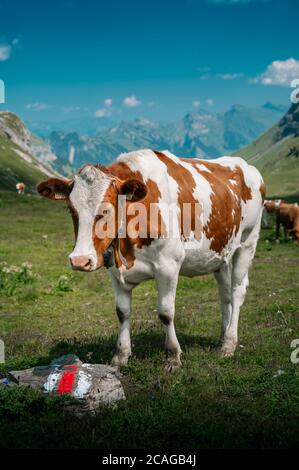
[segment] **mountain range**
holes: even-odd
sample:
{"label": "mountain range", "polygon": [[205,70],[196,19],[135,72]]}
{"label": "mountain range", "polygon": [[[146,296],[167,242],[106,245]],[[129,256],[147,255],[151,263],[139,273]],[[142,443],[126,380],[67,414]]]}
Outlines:
{"label": "mountain range", "polygon": [[[100,162],[106,165],[121,152],[136,148],[169,148],[178,155],[189,155],[199,152],[214,153],[220,144],[224,150],[228,141],[238,145],[255,134],[260,126],[264,126],[267,115],[264,110],[282,114],[282,109],[273,110],[272,105],[268,104],[251,115],[242,107],[236,106],[226,113],[225,119],[221,123],[219,118],[202,112],[189,114],[179,122],[171,124],[154,123],[146,119],[139,119],[131,123],[122,122],[93,135],[80,136],[77,132],[64,133],[60,131],[53,131],[46,141],[32,134],[16,114],[8,112],[0,112],[0,189],[14,190],[17,181],[24,181],[29,191],[33,192],[35,184],[42,179],[51,175],[72,173],[77,167],[86,162]],[[299,191],[299,104],[293,104],[287,112],[269,129],[252,142],[233,154],[241,156],[260,170],[265,180],[268,196],[291,197],[298,201]],[[216,130],[223,130],[220,138]],[[220,150],[220,154],[227,153]]]}
{"label": "mountain range", "polygon": [[116,158],[120,153],[142,148],[167,149],[178,155],[189,157],[214,158],[220,155],[232,153],[251,142],[281,118],[286,109],[282,106],[276,106],[270,103],[256,108],[246,107],[242,105],[234,105],[227,112],[215,114],[204,110],[199,110],[188,114],[178,121],[169,123],[155,122],[145,118],[139,118],[132,122],[124,121],[111,125],[111,121],[106,118],[83,118],[79,120],[65,121],[51,126],[42,123],[30,125],[30,129],[45,139],[54,154],[58,157],[53,164],[55,169],[63,174],[67,175],[78,169],[86,162],[107,164]]}

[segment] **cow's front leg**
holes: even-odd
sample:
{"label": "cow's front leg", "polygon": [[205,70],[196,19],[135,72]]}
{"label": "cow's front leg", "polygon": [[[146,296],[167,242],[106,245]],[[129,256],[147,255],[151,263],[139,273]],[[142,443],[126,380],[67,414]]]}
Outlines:
{"label": "cow's front leg", "polygon": [[117,349],[115,354],[112,360],[113,365],[119,366],[123,366],[127,365],[129,357],[131,356],[131,349],[130,326],[131,302],[132,290],[126,290],[118,281],[118,280],[111,276],[115,294],[116,307],[116,311],[119,321],[119,331],[117,343]]}
{"label": "cow's front leg", "polygon": [[166,335],[165,347],[168,352],[169,356],[165,365],[165,369],[170,372],[180,367],[181,365],[180,357],[181,353],[181,349],[176,335],[174,323],[176,287],[177,287],[178,273],[177,273],[172,276],[159,273],[156,278],[158,293],[158,314],[164,328]]}
{"label": "cow's front leg", "polygon": [[279,242],[280,232],[280,221],[278,215],[276,217],[276,232],[275,230],[276,234],[275,236],[276,238],[276,242]]}

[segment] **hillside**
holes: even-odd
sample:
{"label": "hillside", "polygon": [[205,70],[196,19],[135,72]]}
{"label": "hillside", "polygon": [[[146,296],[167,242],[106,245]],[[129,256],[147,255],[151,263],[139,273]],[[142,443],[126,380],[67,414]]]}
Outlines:
{"label": "hillside", "polygon": [[49,150],[45,144],[39,139],[32,136],[22,121],[14,113],[6,112],[0,112],[0,189],[4,189],[15,190],[16,183],[21,181],[25,183],[29,192],[33,192],[37,182],[48,176],[52,176],[56,174],[47,164],[42,163],[37,157],[46,160],[56,158]]}
{"label": "hillside", "polygon": [[268,196],[286,196],[299,195],[299,104],[293,104],[281,120],[269,130],[251,144],[236,153],[237,155],[242,157],[255,166],[262,172],[266,184]]}

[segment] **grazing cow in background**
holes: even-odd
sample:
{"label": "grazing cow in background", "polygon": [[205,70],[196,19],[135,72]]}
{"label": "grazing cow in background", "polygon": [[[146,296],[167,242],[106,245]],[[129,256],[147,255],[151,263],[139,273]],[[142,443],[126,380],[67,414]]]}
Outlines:
{"label": "grazing cow in background", "polygon": [[[281,199],[277,199],[273,200],[265,200],[264,202],[264,206],[262,218],[262,227],[265,228],[269,228],[269,226],[267,214],[272,214],[276,213],[276,212],[279,207],[281,203],[285,203],[286,202]],[[278,239],[279,237],[279,231],[278,233]],[[285,232],[285,236],[286,238],[286,234]]]}
{"label": "grazing cow in background", "polygon": [[[66,200],[73,218],[75,234],[75,247],[69,257],[74,270],[93,271],[103,266],[109,267],[109,273],[115,293],[116,309],[120,324],[117,349],[112,363],[125,366],[131,353],[130,327],[131,297],[133,288],[143,281],[155,278],[158,294],[158,314],[166,333],[166,348],[170,354],[165,367],[170,371],[180,366],[181,349],[175,331],[174,322],[176,290],[179,275],[192,276],[214,272],[219,288],[222,314],[220,349],[223,356],[233,355],[237,344],[239,312],[244,300],[248,283],[248,271],[254,256],[259,235],[265,189],[261,175],[255,167],[248,165],[242,158],[225,156],[211,161],[176,157],[168,151],[159,152],[145,149],[121,155],[108,167],[87,164],[70,180],[51,178],[40,183],[37,189],[41,195],[54,200]],[[117,229],[103,234],[103,228],[114,225]],[[120,212],[119,199],[124,200],[124,211]],[[136,225],[136,209],[140,216]],[[172,217],[166,210],[172,208]],[[156,218],[151,217],[153,207]]]}
{"label": "grazing cow in background", "polygon": [[299,208],[297,204],[290,204],[286,202],[281,200],[276,200],[272,201],[268,200],[270,201],[265,201],[264,205],[268,213],[275,213],[276,217],[276,240],[279,240],[280,231],[280,227],[282,224],[284,231],[284,235],[286,239],[289,233],[297,243],[299,240]]}
{"label": "grazing cow in background", "polygon": [[25,192],[26,187],[24,183],[23,182],[19,182],[16,184],[16,188],[18,192],[18,194],[24,194]]}

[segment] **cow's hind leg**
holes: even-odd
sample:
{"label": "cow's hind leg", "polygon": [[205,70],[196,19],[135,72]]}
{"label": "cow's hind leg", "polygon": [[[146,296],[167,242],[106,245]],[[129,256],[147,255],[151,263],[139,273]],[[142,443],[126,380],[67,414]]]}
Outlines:
{"label": "cow's hind leg", "polygon": [[158,316],[163,325],[166,335],[165,347],[168,352],[169,356],[165,366],[165,369],[170,372],[180,367],[181,365],[180,357],[181,353],[181,349],[176,335],[174,323],[176,290],[178,278],[178,273],[175,273],[172,277],[171,273],[163,274],[161,272],[156,275],[156,280],[158,292]]}
{"label": "cow's hind leg", "polygon": [[226,357],[233,355],[237,345],[238,339],[238,325],[240,309],[244,302],[247,288],[249,283],[248,278],[248,272],[254,256],[258,239],[260,227],[259,223],[258,223],[246,240],[242,243],[240,248],[238,248],[233,257],[232,262],[231,293],[231,302],[232,308],[229,323],[224,334],[221,350],[222,355]]}
{"label": "cow's hind leg", "polygon": [[123,366],[127,365],[129,357],[131,356],[131,349],[130,326],[131,304],[132,290],[127,290],[123,288],[123,287],[113,275],[111,277],[115,293],[116,308],[116,312],[119,320],[119,330],[117,344],[117,349],[112,361],[113,364],[119,366]]}
{"label": "cow's hind leg", "polygon": [[225,333],[231,321],[232,307],[231,283],[232,267],[231,262],[230,264],[223,266],[219,271],[214,273],[216,279],[218,284],[219,294],[221,306],[222,321],[221,324],[221,331],[219,343],[219,349],[221,350],[224,341]]}

